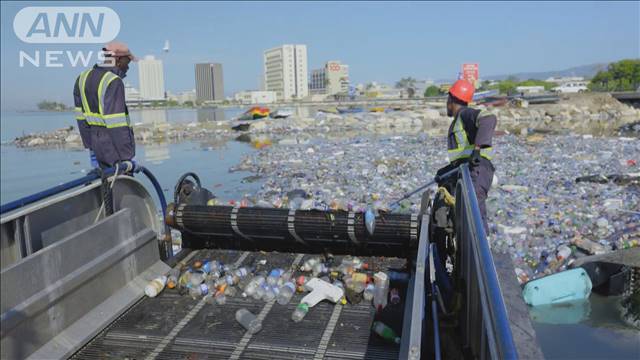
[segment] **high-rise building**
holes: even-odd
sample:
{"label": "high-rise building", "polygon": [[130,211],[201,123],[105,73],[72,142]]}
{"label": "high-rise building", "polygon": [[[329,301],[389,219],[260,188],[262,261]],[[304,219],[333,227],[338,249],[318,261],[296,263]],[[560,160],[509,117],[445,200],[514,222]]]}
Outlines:
{"label": "high-rise building", "polygon": [[308,96],[307,50],[306,45],[282,45],[282,46],[264,51],[264,90],[276,92],[278,100],[302,99]]}
{"label": "high-rise building", "polygon": [[223,75],[222,64],[218,63],[203,63],[199,64],[195,64],[195,73],[196,97],[198,101],[220,101],[224,100]]}
{"label": "high-rise building", "polygon": [[333,95],[341,93],[343,94],[347,94],[349,90],[349,66],[338,61],[328,61],[324,68],[311,70],[309,85],[309,89],[312,94],[320,94]]}
{"label": "high-rise building", "polygon": [[164,100],[165,98],[164,78],[163,71],[163,65],[161,60],[155,58],[151,55],[147,55],[137,63],[139,76],[140,96],[142,100]]}

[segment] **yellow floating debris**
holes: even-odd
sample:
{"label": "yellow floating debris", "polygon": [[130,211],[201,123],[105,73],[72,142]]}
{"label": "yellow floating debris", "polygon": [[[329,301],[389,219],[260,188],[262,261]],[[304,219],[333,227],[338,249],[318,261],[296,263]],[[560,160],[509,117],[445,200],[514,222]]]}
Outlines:
{"label": "yellow floating debris", "polygon": [[531,135],[526,138],[526,142],[531,143],[536,143],[540,142],[544,140],[544,136],[540,134],[535,134]]}

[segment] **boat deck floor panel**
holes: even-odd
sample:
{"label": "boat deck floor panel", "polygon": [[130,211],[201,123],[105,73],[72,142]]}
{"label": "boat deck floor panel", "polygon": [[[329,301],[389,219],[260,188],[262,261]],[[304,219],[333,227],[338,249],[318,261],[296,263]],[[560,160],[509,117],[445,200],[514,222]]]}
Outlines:
{"label": "boat deck floor panel", "polygon": [[[371,304],[344,305],[338,309],[334,304],[322,302],[313,307],[301,322],[295,323],[289,319],[296,306],[305,294],[295,294],[289,304],[285,305],[238,296],[228,297],[225,305],[209,304],[185,295],[179,295],[177,291],[165,289],[158,297],[141,300],[74,355],[73,359],[139,359],[146,358],[169,359],[319,359],[397,359],[399,350],[398,346],[386,342],[371,334],[370,328],[376,314]],[[213,259],[229,264],[255,266],[257,272],[279,267],[288,269],[295,265],[295,276],[302,274],[296,270],[310,255],[268,252],[248,252],[204,249],[190,259],[190,265],[196,260]],[[235,311],[244,307],[256,315],[263,314],[262,330],[250,336],[235,319]],[[375,271],[402,267],[406,263],[403,258],[362,258]],[[342,259],[336,256],[336,263]]]}

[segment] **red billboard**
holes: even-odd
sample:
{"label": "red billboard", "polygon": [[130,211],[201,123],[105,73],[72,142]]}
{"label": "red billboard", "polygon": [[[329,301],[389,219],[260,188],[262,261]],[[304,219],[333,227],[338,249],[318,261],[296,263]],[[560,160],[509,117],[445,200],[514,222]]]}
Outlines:
{"label": "red billboard", "polygon": [[462,64],[462,78],[474,84],[477,88],[477,82],[479,78],[479,67],[477,63],[470,63],[466,64]]}

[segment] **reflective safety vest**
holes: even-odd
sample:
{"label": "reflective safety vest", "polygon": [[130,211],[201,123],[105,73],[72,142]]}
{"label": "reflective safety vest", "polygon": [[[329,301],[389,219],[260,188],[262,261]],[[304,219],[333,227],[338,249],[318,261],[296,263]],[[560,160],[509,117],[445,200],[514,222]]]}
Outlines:
{"label": "reflective safety vest", "polygon": [[81,73],[78,82],[82,103],[82,108],[76,107],[76,120],[86,121],[88,125],[112,128],[130,126],[130,122],[129,115],[124,112],[112,114],[105,114],[104,110],[105,106],[105,95],[108,87],[111,82],[119,78],[119,76],[110,71],[105,71],[101,78],[97,89],[98,95],[98,113],[92,112],[87,100],[86,87],[86,82],[89,75],[95,69],[89,69]]}
{"label": "reflective safety vest", "polygon": [[[469,158],[475,148],[475,144],[470,143],[466,132],[463,125],[463,122],[459,113],[455,119],[452,131],[455,139],[455,148],[451,149],[448,149],[449,158],[451,162],[461,159]],[[488,147],[480,149],[480,155],[486,159],[491,160],[493,155],[492,147]]]}

